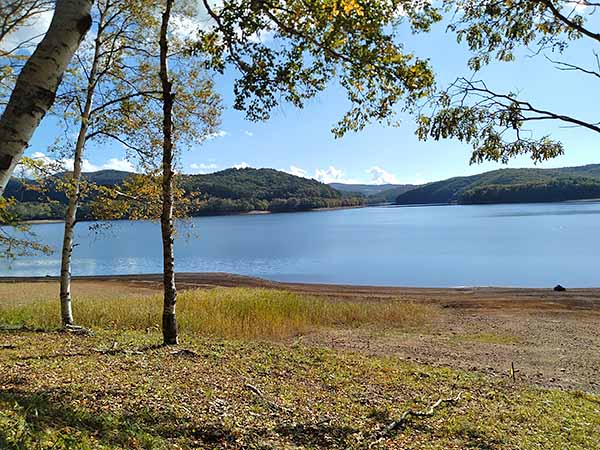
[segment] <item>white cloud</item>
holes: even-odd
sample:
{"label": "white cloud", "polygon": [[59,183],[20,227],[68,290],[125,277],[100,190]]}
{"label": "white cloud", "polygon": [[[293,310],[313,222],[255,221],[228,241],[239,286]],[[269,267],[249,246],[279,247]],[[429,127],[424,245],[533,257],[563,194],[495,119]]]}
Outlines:
{"label": "white cloud", "polygon": [[34,152],[31,156],[32,159],[39,161],[45,164],[49,164],[53,162],[54,161],[45,154],[41,152]]}
{"label": "white cloud", "polygon": [[249,41],[255,43],[264,43],[268,42],[272,40],[275,34],[276,33],[272,30],[268,30],[266,31],[262,31],[254,33],[248,37]]}
{"label": "white cloud", "polygon": [[107,169],[123,171],[131,172],[135,172],[135,168],[133,164],[129,161],[125,159],[110,158],[106,163],[101,166],[101,169]]}
{"label": "white cloud", "polygon": [[[115,170],[131,172],[135,172],[135,167],[131,162],[126,159],[112,158],[100,165],[96,165],[87,159],[82,160],[82,168],[83,172],[96,172],[102,170]],[[42,152],[36,152],[31,155],[31,158],[38,160],[48,165],[51,164],[56,164],[60,166],[60,170],[64,170],[69,171],[73,170],[74,164],[74,159],[70,158],[62,158],[58,160],[52,158]]]}
{"label": "white cloud", "polygon": [[577,13],[582,12],[589,7],[589,2],[588,2],[584,0],[580,1],[575,0],[568,3],[574,3],[574,8]]}
{"label": "white cloud", "polygon": [[[82,164],[82,172],[95,172],[103,169],[102,168],[92,163],[87,159],[83,159]],[[64,158],[59,161],[65,169],[63,170],[72,171],[74,167],[74,159],[70,158]]]}
{"label": "white cloud", "polygon": [[303,169],[293,165],[292,165],[287,169],[282,169],[282,171],[296,176],[301,177],[307,178],[307,171]]}
{"label": "white cloud", "polygon": [[421,173],[416,173],[414,177],[411,181],[407,181],[405,184],[423,185],[428,183],[432,180],[425,179]]}
{"label": "white cloud", "polygon": [[202,163],[198,164],[197,163],[193,163],[189,166],[192,171],[192,173],[198,174],[202,174],[211,173],[217,170],[219,165],[215,164],[206,164]]}
{"label": "white cloud", "polygon": [[371,179],[370,182],[377,185],[386,184],[398,184],[398,181],[395,175],[394,175],[382,168],[378,166],[374,166],[369,169],[365,172],[371,175]]}
{"label": "white cloud", "polygon": [[178,15],[173,15],[169,24],[172,32],[177,39],[184,40],[193,38],[200,29],[203,28],[201,22],[197,16],[193,17],[180,14],[176,14]]}
{"label": "white cloud", "polygon": [[316,169],[314,178],[319,181],[323,183],[344,182],[344,171],[333,166],[329,166],[329,168],[325,169]]}
{"label": "white cloud", "polygon": [[248,168],[251,166],[246,162],[241,162],[241,163],[234,165],[233,164],[233,168],[238,169],[243,169]]}
{"label": "white cloud", "polygon": [[32,50],[41,41],[49,26],[53,15],[53,11],[44,11],[34,16],[31,20],[8,35],[2,43],[0,43],[0,48],[4,51],[11,51],[20,46],[25,49]]}
{"label": "white cloud", "polygon": [[212,133],[208,134],[205,138],[205,140],[211,140],[224,137],[228,135],[228,132],[227,132],[223,130],[219,130],[219,131]]}
{"label": "white cloud", "polygon": [[245,129],[244,134],[250,137],[253,137],[254,135],[254,133],[250,131],[246,130]]}
{"label": "white cloud", "polygon": [[[183,6],[180,7],[173,16],[170,22],[170,30],[176,38],[182,40],[193,39],[198,31],[208,31],[214,28],[216,24],[205,7],[203,1],[193,1],[183,2]],[[250,42],[255,43],[263,43],[272,40],[275,33],[271,30],[254,32],[247,37]],[[208,0],[211,9],[218,14],[223,6],[223,0]],[[236,28],[236,32],[241,38],[241,30]]]}
{"label": "white cloud", "polygon": [[[179,5],[172,16],[169,24],[170,30],[177,39],[184,40],[193,38],[198,30],[208,31],[214,24],[202,2],[200,1],[186,1]],[[222,0],[209,1],[211,8],[219,8],[222,4]]]}

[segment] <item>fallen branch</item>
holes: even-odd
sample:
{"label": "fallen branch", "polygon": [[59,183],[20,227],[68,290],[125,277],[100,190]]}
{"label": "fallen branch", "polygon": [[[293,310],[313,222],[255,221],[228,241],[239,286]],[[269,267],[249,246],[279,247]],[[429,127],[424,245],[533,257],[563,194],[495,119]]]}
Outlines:
{"label": "fallen branch", "polygon": [[264,396],[262,392],[256,387],[248,383],[244,385],[246,386],[245,387],[251,391],[258,396],[262,398],[264,398]]}
{"label": "fallen branch", "polygon": [[199,357],[199,354],[191,350],[187,349],[181,349],[174,351],[170,352],[171,357],[172,356],[179,357],[189,357],[194,358]]}
{"label": "fallen branch", "polygon": [[268,399],[263,393],[260,389],[249,383],[245,383],[244,387],[249,390],[256,395],[259,400],[268,408],[273,412],[277,411],[281,411],[287,413],[292,412],[288,409]]}
{"label": "fallen branch", "polygon": [[63,327],[62,331],[74,334],[86,336],[94,336],[94,334],[92,330],[84,327],[75,325],[68,324]]}
{"label": "fallen branch", "polygon": [[26,332],[44,332],[48,331],[48,330],[41,328],[31,327],[24,324],[16,325],[10,325],[0,324],[0,332],[17,332],[21,331]]}
{"label": "fallen branch", "polygon": [[420,418],[433,416],[437,408],[444,404],[456,404],[461,398],[461,392],[455,398],[439,398],[427,411],[416,411],[412,409],[408,409],[401,415],[399,419],[392,422],[384,429],[375,435],[377,438],[381,438],[391,433],[391,432],[402,428],[410,417],[418,417]]}
{"label": "fallen branch", "polygon": [[6,325],[2,324],[1,326],[0,324],[0,331],[15,331],[28,330],[26,326],[24,325]]}

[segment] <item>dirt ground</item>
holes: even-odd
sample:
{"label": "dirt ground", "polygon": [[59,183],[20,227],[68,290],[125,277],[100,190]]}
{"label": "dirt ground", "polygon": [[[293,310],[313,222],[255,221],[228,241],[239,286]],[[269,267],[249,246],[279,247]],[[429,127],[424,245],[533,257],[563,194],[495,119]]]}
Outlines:
{"label": "dirt ground", "polygon": [[[570,289],[565,292],[555,292],[550,289],[476,288],[446,289],[404,288],[281,283],[227,274],[202,274],[184,273],[177,276],[180,289],[209,288],[217,286],[234,287],[257,287],[283,289],[309,295],[324,296],[336,301],[371,301],[397,299],[401,301],[421,302],[438,306],[439,313],[427,328],[408,332],[374,329],[346,329],[319,331],[295,340],[307,344],[395,357],[437,366],[446,366],[503,377],[512,377],[512,367],[517,381],[555,388],[582,390],[600,394],[600,289]],[[105,283],[125,285],[129,288],[160,289],[161,275],[82,277],[77,279],[77,283]],[[47,281],[53,278],[14,278],[1,280],[5,282],[32,281]]]}

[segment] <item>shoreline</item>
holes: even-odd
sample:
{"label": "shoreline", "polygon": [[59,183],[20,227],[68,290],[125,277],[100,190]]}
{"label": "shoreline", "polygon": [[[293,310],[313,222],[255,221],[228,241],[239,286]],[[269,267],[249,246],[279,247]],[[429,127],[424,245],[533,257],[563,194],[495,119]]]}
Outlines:
{"label": "shoreline", "polygon": [[18,222],[19,224],[26,225],[32,225],[47,224],[64,223],[64,219],[34,219],[32,220],[27,220]]}
{"label": "shoreline", "polygon": [[[180,290],[201,289],[211,289],[217,287],[225,287],[258,288],[283,290],[305,295],[326,297],[341,301],[346,300],[355,300],[374,301],[395,299],[441,305],[445,308],[481,308],[497,310],[503,309],[536,310],[584,310],[600,312],[600,288],[569,288],[564,292],[556,292],[551,288],[501,287],[457,287],[441,288],[437,287],[383,286],[283,282],[273,281],[261,278],[225,273],[194,272],[176,273],[177,286]],[[160,291],[162,287],[162,274],[139,274],[137,275],[116,275],[76,276],[72,278],[75,283],[111,283]],[[58,282],[59,277],[44,276],[46,277],[0,277],[0,285],[6,283],[17,283]]]}
{"label": "shoreline", "polygon": [[[572,203],[576,204],[595,203],[600,203],[600,198],[582,199],[542,202],[510,202],[504,203],[500,202],[486,203],[412,203],[397,204],[391,202],[385,203],[378,203],[353,206],[345,206],[326,208],[317,208],[301,210],[282,211],[254,210],[242,212],[226,212],[211,214],[206,214],[191,216],[187,219],[202,217],[244,216],[252,216],[276,214],[284,214],[310,212],[322,212],[343,210],[362,209],[376,207],[396,207],[400,208],[419,207],[450,206],[482,206],[505,205],[529,205],[559,204]],[[17,222],[20,224],[27,225],[53,224],[64,223],[64,219],[34,219]],[[105,222],[102,220],[82,220],[77,222]],[[127,221],[131,219],[114,219],[121,221]]]}
{"label": "shoreline", "polygon": [[[191,216],[184,219],[191,219],[199,217],[211,217],[234,216],[252,216],[259,215],[282,214],[310,212],[320,212],[341,210],[366,208],[374,206],[382,206],[378,204],[379,205],[369,205],[347,206],[327,208],[317,208],[302,210],[280,211],[270,211],[256,210],[241,212],[228,212]],[[60,223],[64,223],[64,219],[33,219],[18,222],[19,224],[28,225],[53,224]],[[97,220],[95,219],[87,220],[82,219],[77,222],[108,222],[105,220]],[[110,221],[131,221],[131,219],[115,219]]]}
{"label": "shoreline", "polygon": [[[340,304],[364,303],[377,312],[379,304],[385,309],[392,304],[405,303],[409,311],[427,311],[427,326],[415,329],[374,324],[367,327],[320,327],[294,335],[283,344],[298,345],[390,357],[435,367],[447,367],[497,377],[508,377],[508,370],[516,365],[520,384],[600,393],[599,356],[594,350],[600,345],[600,335],[597,324],[600,319],[600,289],[569,289],[565,292],[555,292],[551,289],[474,287],[464,288],[435,288],[381,287],[275,282],[262,279],[225,273],[178,273],[176,277],[178,291],[200,291],[190,295],[190,299],[203,298],[204,292],[216,288],[245,288],[238,292],[223,292],[231,298],[254,298],[253,289],[281,290],[288,293],[285,298],[297,298],[300,302],[317,300],[330,303],[334,309]],[[162,301],[162,274],[74,277],[75,308],[79,296],[101,295],[105,292],[116,298],[148,299],[152,303],[157,319]],[[51,300],[58,309],[59,283],[57,277],[0,278],[0,302],[9,306],[25,296],[31,304],[41,300]],[[275,293],[266,293],[266,299]]]}

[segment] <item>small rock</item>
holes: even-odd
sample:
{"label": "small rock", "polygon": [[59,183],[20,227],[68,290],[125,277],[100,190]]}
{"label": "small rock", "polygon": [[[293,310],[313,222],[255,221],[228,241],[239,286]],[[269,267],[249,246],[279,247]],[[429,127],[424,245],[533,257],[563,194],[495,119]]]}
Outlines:
{"label": "small rock", "polygon": [[557,285],[552,289],[557,292],[562,292],[566,291],[566,288],[559,284]]}

